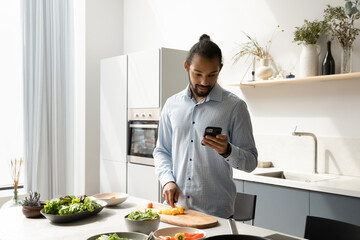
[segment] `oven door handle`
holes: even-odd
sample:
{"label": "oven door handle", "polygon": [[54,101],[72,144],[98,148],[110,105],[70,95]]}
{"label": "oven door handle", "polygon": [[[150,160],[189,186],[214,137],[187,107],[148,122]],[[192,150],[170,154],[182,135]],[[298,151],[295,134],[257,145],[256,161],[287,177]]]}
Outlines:
{"label": "oven door handle", "polygon": [[158,125],[156,124],[130,124],[130,126],[129,124],[130,128],[142,128],[157,129],[158,127]]}

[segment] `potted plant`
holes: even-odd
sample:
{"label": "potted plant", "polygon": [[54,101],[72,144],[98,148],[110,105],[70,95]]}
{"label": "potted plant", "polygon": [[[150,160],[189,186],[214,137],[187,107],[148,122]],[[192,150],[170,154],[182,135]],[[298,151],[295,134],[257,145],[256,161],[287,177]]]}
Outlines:
{"label": "potted plant", "polygon": [[329,25],[329,30],[332,37],[337,39],[340,44],[342,48],[341,67],[341,73],[347,73],[351,72],[352,49],[352,45],[356,38],[360,34],[360,29],[354,26],[355,21],[360,18],[360,13],[357,7],[359,6],[359,0],[353,1],[346,1],[345,7],[340,6],[334,7],[327,5],[327,7],[324,11],[324,15],[325,21],[327,21]]}
{"label": "potted plant", "polygon": [[44,207],[45,203],[40,201],[40,194],[36,192],[30,192],[27,198],[26,196],[24,202],[23,200],[22,210],[23,214],[27,217],[29,218],[33,218],[42,216],[40,212]]}
{"label": "potted plant", "polygon": [[[262,79],[265,80],[273,75],[273,69],[269,65],[272,60],[272,57],[270,53],[270,48],[272,43],[272,39],[268,40],[264,46],[261,46],[258,41],[254,38],[243,32],[248,41],[239,45],[232,59],[234,64],[238,62],[242,58],[246,56],[254,56],[253,67],[253,73],[254,75],[255,60],[260,60],[260,67],[257,71],[257,76]],[[274,32],[273,36],[276,31],[280,26],[278,25]],[[285,30],[281,30],[282,32]]]}
{"label": "potted plant", "polygon": [[295,27],[294,36],[294,42],[298,42],[298,45],[302,44],[302,51],[300,56],[299,73],[300,77],[314,76],[318,75],[318,64],[319,60],[318,57],[320,53],[320,46],[316,44],[320,36],[327,31],[328,27],[326,21],[320,21],[316,20],[312,21],[305,20],[303,25],[299,27]]}

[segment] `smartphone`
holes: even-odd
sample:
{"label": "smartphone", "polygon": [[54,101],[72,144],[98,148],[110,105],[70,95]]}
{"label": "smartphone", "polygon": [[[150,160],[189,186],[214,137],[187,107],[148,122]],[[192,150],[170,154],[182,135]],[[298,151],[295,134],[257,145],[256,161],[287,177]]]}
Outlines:
{"label": "smartphone", "polygon": [[209,127],[211,126],[207,127],[206,128],[204,132],[204,138],[207,134],[208,135],[215,137],[217,136],[215,135],[221,134],[222,130],[222,128],[218,127]]}

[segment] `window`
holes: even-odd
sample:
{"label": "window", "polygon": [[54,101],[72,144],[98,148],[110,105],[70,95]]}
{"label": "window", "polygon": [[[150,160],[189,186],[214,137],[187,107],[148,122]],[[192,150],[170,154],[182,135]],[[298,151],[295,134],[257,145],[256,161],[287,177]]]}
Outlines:
{"label": "window", "polygon": [[[0,190],[13,186],[10,170],[10,159],[17,158],[23,157],[23,144],[24,140],[23,131],[23,85],[22,48],[21,4],[19,0],[0,1],[0,30],[1,34],[0,43],[0,117]],[[21,170],[19,185],[23,185],[24,173],[24,169]]]}

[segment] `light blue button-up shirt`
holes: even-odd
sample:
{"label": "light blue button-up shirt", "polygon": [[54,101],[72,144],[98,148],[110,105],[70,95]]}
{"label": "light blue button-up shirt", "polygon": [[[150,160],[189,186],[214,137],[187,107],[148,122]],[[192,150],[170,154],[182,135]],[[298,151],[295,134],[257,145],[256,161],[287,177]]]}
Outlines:
{"label": "light blue button-up shirt", "polygon": [[[193,209],[217,216],[226,218],[233,215],[236,189],[233,179],[233,168],[250,172],[257,167],[257,152],[252,132],[252,126],[246,103],[234,94],[227,91],[216,84],[208,96],[197,103],[191,94],[189,86],[183,91],[169,98],[166,102],[162,111],[158,131],[158,141],[153,154],[155,162],[156,173],[163,187],[169,181],[175,182],[180,189],[180,193],[177,205]],[[211,148],[201,144],[206,126],[222,127],[222,134],[227,134],[232,150],[230,155],[225,159]]]}

